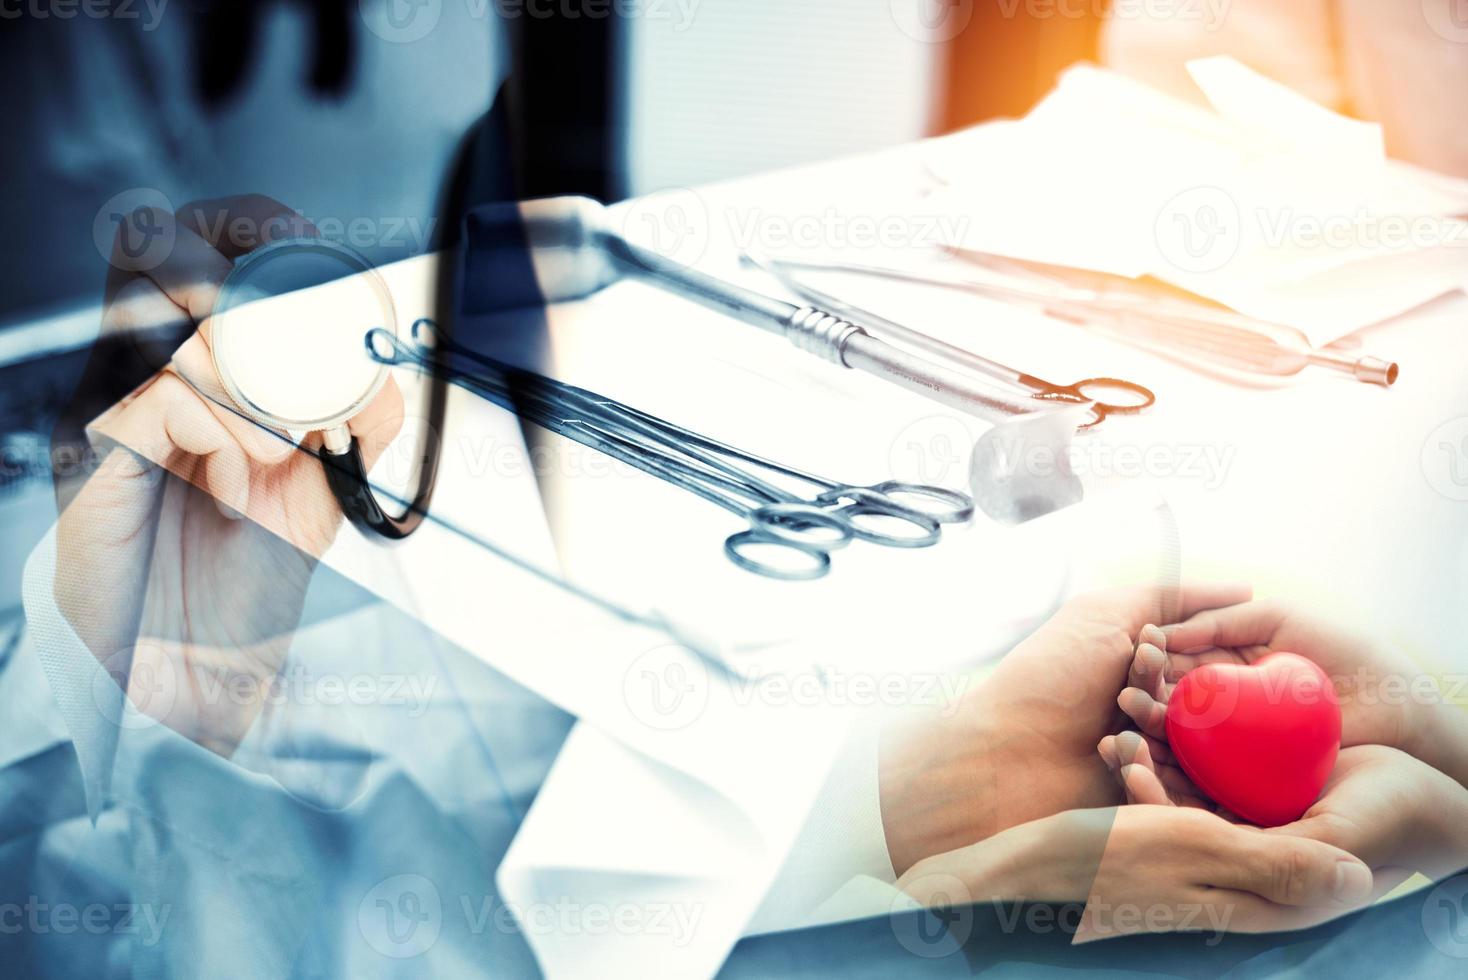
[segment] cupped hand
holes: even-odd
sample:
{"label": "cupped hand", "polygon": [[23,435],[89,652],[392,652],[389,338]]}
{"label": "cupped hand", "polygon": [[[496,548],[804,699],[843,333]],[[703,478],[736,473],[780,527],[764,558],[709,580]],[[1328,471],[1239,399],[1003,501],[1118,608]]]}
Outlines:
{"label": "cupped hand", "polygon": [[1468,865],[1468,790],[1428,764],[1396,749],[1374,744],[1344,749],[1319,801],[1294,823],[1269,830],[1274,833],[1307,837],[1349,850],[1377,871],[1381,883],[1388,889],[1416,872],[1435,879],[1447,876]]}
{"label": "cupped hand", "polygon": [[1145,586],[1094,593],[1071,600],[1033,634],[1017,646],[950,711],[920,713],[883,733],[880,756],[881,807],[891,859],[899,873],[924,857],[966,845],[1009,827],[1070,809],[1115,805],[1122,795],[1094,750],[1099,738],[1120,730],[1126,720],[1114,703],[1135,654],[1134,638],[1146,623],[1186,618],[1204,610],[1247,601],[1248,586],[1214,583],[1168,590]]}
{"label": "cupped hand", "polygon": [[[1436,879],[1453,873],[1468,863],[1468,791],[1449,777],[1399,750],[1376,744],[1344,748],[1319,800],[1295,822],[1261,831],[1266,834],[1305,838],[1335,846],[1358,857],[1374,871],[1376,895],[1384,894],[1417,872]],[[1101,752],[1124,786],[1129,803],[1150,806],[1212,806],[1179,770],[1169,775],[1167,765],[1156,763],[1148,746],[1133,734],[1112,740]]]}
{"label": "cupped hand", "polygon": [[1263,932],[1303,928],[1319,924],[1367,904],[1373,892],[1372,874],[1362,862],[1340,848],[1308,838],[1275,835],[1233,824],[1201,809],[1163,806],[1125,806],[1069,811],[1010,828],[991,838],[917,863],[898,879],[898,887],[926,906],[999,901],[1086,902],[1073,938],[1082,942],[1144,932],[1204,931]]}
{"label": "cupped hand", "polygon": [[[1376,873],[1379,890],[1389,890],[1416,871],[1434,878],[1458,870],[1468,859],[1468,790],[1425,762],[1386,744],[1348,744],[1338,754],[1336,766],[1318,801],[1298,820],[1267,832],[1306,837],[1337,846],[1362,858]],[[1221,649],[1199,641],[1255,635],[1282,614],[1274,604],[1252,603],[1236,609],[1202,613],[1174,631],[1149,630],[1137,650],[1128,679],[1136,685],[1123,691],[1116,702],[1141,730],[1102,738],[1098,752],[1124,790],[1128,803],[1212,809],[1227,820],[1239,820],[1209,800],[1179,766],[1166,740],[1166,712],[1175,683],[1184,671],[1205,662],[1251,662],[1270,648]],[[1323,626],[1316,632],[1299,627],[1270,631],[1310,651],[1327,638],[1333,640],[1322,668],[1341,670],[1371,655]],[[1353,737],[1393,734],[1391,726],[1371,717],[1357,699]],[[1168,644],[1182,641],[1197,653],[1168,654]]]}

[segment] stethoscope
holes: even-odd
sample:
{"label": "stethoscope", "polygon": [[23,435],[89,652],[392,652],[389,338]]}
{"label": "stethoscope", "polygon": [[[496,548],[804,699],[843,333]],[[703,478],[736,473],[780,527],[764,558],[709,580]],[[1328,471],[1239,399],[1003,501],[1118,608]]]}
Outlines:
{"label": "stethoscope", "polygon": [[[401,515],[382,505],[369,484],[360,445],[348,424],[380,394],[390,375],[389,367],[369,357],[363,349],[364,322],[396,336],[397,318],[389,288],[367,259],[346,246],[323,239],[294,239],[270,244],[241,258],[224,282],[210,318],[209,343],[215,372],[236,409],[255,423],[293,438],[320,433],[320,457],[328,486],[348,518],[362,531],[390,540],[404,539],[419,527],[431,501],[438,469],[439,441],[446,401],[444,386],[435,379],[428,381],[425,436],[417,466],[417,483]],[[292,315],[283,318],[269,300],[290,293]]]}

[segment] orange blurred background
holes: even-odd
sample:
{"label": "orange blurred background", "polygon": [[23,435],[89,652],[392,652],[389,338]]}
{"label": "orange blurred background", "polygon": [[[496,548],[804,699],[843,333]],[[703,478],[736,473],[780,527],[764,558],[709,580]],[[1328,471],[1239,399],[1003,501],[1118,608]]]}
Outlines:
{"label": "orange blurred background", "polygon": [[970,26],[948,44],[941,95],[943,102],[939,120],[940,132],[947,132],[994,118],[1021,116],[1052,88],[1061,70],[1078,60],[1096,60],[1101,19],[1078,3],[1074,15],[1039,17],[1025,15],[998,3],[975,3]]}

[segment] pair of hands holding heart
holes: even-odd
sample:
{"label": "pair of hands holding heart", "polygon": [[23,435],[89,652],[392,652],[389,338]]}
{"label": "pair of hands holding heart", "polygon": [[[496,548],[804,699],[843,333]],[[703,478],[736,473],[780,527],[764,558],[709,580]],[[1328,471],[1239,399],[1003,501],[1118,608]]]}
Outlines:
{"label": "pair of hands holding heart", "polygon": [[[1468,789],[1468,725],[1411,663],[1280,604],[1251,601],[1247,587],[1194,585],[1164,604],[1154,590],[1126,590],[1075,599],[1008,656],[951,717],[884,740],[882,763],[883,814],[900,888],[930,906],[1016,899],[1088,903],[1075,937],[1080,941],[1139,931],[1206,928],[1251,932],[1299,928],[1319,923],[1366,904],[1417,871],[1439,877],[1468,863]],[[1210,664],[1246,666],[1285,650],[1323,671],[1340,705],[1340,748],[1318,801],[1286,825],[1262,830],[1215,806],[1181,768],[1167,738],[1167,707],[1188,672]],[[1162,631],[1147,624],[1175,620]]]}
{"label": "pair of hands holding heart", "polygon": [[1231,822],[1262,824],[1266,832],[1311,839],[1339,847],[1362,859],[1373,870],[1373,894],[1385,893],[1417,872],[1436,878],[1468,865],[1468,835],[1458,829],[1468,821],[1468,746],[1460,712],[1446,702],[1435,682],[1413,664],[1323,620],[1277,602],[1252,602],[1202,613],[1163,630],[1151,625],[1142,630],[1119,706],[1138,730],[1102,738],[1097,751],[1121,783],[1128,803],[1205,809]]}

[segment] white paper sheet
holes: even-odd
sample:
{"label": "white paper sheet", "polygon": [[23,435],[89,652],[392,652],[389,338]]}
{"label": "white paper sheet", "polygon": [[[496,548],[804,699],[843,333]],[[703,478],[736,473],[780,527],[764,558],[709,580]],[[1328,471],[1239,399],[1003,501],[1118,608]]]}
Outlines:
{"label": "white paper sheet", "polygon": [[968,218],[963,244],[973,250],[1133,277],[1150,275],[1257,317],[1294,325],[1320,345],[1454,290],[1468,280],[1468,225],[1450,216],[1468,211],[1468,183],[1428,178],[1384,158],[1380,127],[1337,115],[1226,57],[1194,61],[1188,68],[1213,110],[1185,103],[1111,72],[1088,66],[1073,67],[1025,120],[990,124],[929,144],[929,166],[948,184],[938,201]]}

